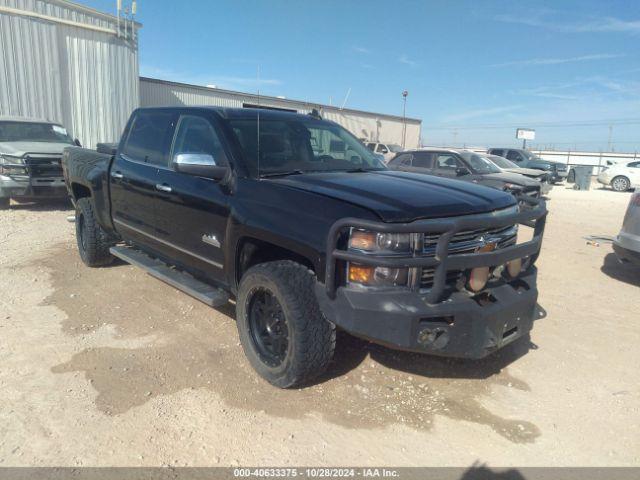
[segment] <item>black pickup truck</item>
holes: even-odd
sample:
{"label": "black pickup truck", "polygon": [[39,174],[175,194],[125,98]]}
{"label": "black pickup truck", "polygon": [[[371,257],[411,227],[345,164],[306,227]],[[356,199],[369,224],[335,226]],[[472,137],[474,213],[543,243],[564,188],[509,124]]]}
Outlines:
{"label": "black pickup truck", "polygon": [[[76,209],[76,234],[81,259],[89,266],[102,266],[119,257],[214,307],[235,298],[238,333],[247,358],[258,373],[277,387],[289,387],[306,383],[325,369],[334,352],[336,327],[393,348],[454,357],[481,358],[529,332],[537,310],[536,261],[540,249],[547,210],[542,199],[524,198],[532,207],[520,210],[512,194],[465,182],[390,170],[346,129],[316,116],[255,109],[181,107],[134,110],[117,148],[102,147],[100,152],[72,147],[66,150],[62,161],[65,180]],[[519,223],[532,227],[532,238],[516,244]]]}

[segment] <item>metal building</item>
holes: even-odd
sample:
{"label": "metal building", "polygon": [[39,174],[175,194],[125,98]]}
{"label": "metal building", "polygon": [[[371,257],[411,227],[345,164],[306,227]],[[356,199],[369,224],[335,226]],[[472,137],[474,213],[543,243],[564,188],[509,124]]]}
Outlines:
{"label": "metal building", "polygon": [[0,115],[35,117],[61,122],[84,146],[94,147],[97,142],[117,141],[131,112],[139,103],[139,88],[137,30],[141,25],[64,0],[0,0]]}
{"label": "metal building", "polygon": [[404,125],[406,120],[406,148],[415,148],[419,146],[421,131],[421,120],[391,115],[381,114],[308,102],[238,92],[142,77],[140,77],[140,106],[208,105],[238,108],[259,106],[294,111],[301,113],[309,113],[316,108],[323,118],[334,121],[348,129],[358,138],[402,145]]}

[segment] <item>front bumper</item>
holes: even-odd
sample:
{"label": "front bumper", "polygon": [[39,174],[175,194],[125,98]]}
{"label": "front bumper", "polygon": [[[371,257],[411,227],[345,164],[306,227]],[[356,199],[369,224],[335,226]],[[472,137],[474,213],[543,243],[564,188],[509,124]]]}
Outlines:
{"label": "front bumper", "polygon": [[[480,358],[524,335],[531,329],[537,306],[536,270],[534,264],[540,250],[547,211],[544,200],[521,196],[517,198],[534,207],[499,216],[486,214],[394,224],[350,218],[337,221],[330,230],[327,245],[327,265],[324,284],[319,282],[316,286],[316,296],[326,318],[351,333],[394,348],[455,357]],[[355,228],[388,233],[411,233],[440,234],[433,257],[418,253],[412,256],[381,257],[337,248],[349,228]],[[347,262],[392,268],[434,268],[433,285],[426,291],[418,285],[406,288],[370,289],[344,285],[339,276],[345,268]],[[533,238],[528,241],[487,252],[449,254],[449,243],[456,233],[483,228],[503,227],[520,223],[534,228]],[[465,290],[459,291],[447,284],[447,272],[487,266],[494,267],[519,258],[529,258],[531,267],[516,279],[508,282],[502,279],[489,284],[483,292],[474,296]]]}
{"label": "front bumper", "polygon": [[25,197],[30,198],[66,198],[68,195],[63,176],[45,177],[16,176],[0,175],[0,198],[14,197],[15,198]]}
{"label": "front bumper", "polygon": [[621,231],[619,235],[613,240],[613,249],[618,259],[624,262],[628,262],[640,265],[640,236],[623,231]]}
{"label": "front bumper", "polygon": [[493,299],[490,303],[479,302],[466,292],[455,292],[446,301],[433,305],[428,303],[425,296],[415,292],[380,292],[374,293],[344,288],[338,289],[336,299],[332,301],[327,297],[322,284],[318,283],[315,290],[325,317],[352,334],[392,348],[449,357],[479,359],[526,335],[531,329],[538,312],[537,305],[536,270],[533,266],[515,284],[503,283],[487,290]]}

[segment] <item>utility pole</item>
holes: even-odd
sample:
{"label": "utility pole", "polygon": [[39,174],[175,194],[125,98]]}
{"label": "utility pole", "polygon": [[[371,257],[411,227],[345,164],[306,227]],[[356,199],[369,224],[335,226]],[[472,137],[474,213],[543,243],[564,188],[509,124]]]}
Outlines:
{"label": "utility pole", "polygon": [[408,94],[408,93],[407,89],[402,92],[403,100],[403,125],[402,142],[402,146],[403,150],[405,148],[406,140],[406,102]]}
{"label": "utility pole", "polygon": [[613,126],[611,123],[608,128],[609,128],[608,143],[608,151],[612,152],[613,151],[612,146],[612,136]]}

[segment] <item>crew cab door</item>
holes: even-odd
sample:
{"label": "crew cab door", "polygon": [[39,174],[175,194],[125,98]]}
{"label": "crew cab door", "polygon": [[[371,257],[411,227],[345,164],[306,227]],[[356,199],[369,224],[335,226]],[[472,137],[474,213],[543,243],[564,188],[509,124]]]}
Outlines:
{"label": "crew cab door", "polygon": [[125,143],[116,156],[110,170],[110,185],[111,213],[116,230],[126,239],[145,246],[153,246],[153,240],[156,235],[155,201],[158,170],[168,162],[168,148],[177,115],[171,111],[153,110],[136,112],[125,134]]}
{"label": "crew cab door", "polygon": [[[206,277],[224,283],[224,245],[227,220],[229,216],[228,191],[219,181],[179,172],[174,169],[171,161],[167,167],[159,170],[157,179],[158,189],[156,205],[157,223],[157,230],[162,243],[162,250],[167,256]],[[179,117],[173,138],[170,159],[181,153],[212,155],[218,167],[228,165],[227,155],[222,143],[215,119],[207,113],[190,112]]]}

